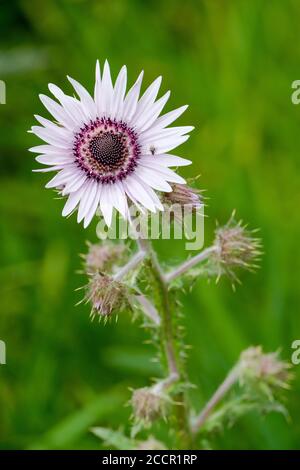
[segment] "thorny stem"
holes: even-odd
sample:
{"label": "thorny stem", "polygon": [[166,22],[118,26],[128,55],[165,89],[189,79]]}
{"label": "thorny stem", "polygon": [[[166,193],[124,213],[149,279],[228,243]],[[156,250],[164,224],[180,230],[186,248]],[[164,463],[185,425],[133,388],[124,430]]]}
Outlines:
{"label": "thorny stem", "polygon": [[[167,378],[157,383],[154,387],[156,391],[162,391],[167,389],[182,378],[182,374],[176,352],[174,330],[172,314],[170,303],[168,287],[165,276],[158,261],[156,254],[152,249],[150,243],[140,238],[138,242],[141,249],[146,249],[150,255],[151,267],[152,272],[160,289],[161,305],[161,334],[163,346],[165,353],[167,364],[169,374]],[[187,416],[187,406],[184,392],[179,392],[175,397],[176,407],[177,411],[176,418],[178,430],[178,434],[180,438],[179,446],[182,448],[188,448],[191,441],[191,436],[189,424]]]}
{"label": "thorny stem", "polygon": [[161,321],[160,317],[156,309],[152,303],[147,299],[147,297],[142,294],[138,295],[136,295],[136,299],[140,304],[143,309],[144,315],[151,319],[156,326],[160,326]]}
{"label": "thorny stem", "polygon": [[199,414],[193,421],[191,424],[191,430],[193,434],[198,433],[206,421],[212,411],[215,407],[222,399],[237,381],[239,377],[239,369],[238,364],[230,371],[225,379],[217,389],[210,399],[206,404],[203,409]]}
{"label": "thorny stem", "polygon": [[146,251],[142,249],[140,249],[129,261],[129,262],[122,267],[113,277],[113,279],[118,281],[122,279],[126,274],[132,270],[143,260],[146,255]]}
{"label": "thorny stem", "polygon": [[165,275],[165,279],[167,283],[168,283],[175,279],[199,263],[209,258],[210,255],[216,250],[216,246],[211,246],[193,257],[184,262],[175,269]]}

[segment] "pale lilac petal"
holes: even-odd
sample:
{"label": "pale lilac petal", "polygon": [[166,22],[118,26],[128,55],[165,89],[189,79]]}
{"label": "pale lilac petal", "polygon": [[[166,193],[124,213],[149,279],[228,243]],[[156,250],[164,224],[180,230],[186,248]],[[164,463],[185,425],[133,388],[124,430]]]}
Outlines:
{"label": "pale lilac petal", "polygon": [[37,126],[32,126],[32,132],[40,138],[46,142],[50,144],[63,149],[67,149],[67,150],[72,148],[72,140],[70,139],[66,139],[60,136],[59,133],[56,133],[55,130],[49,129],[43,127]]}
{"label": "pale lilac petal", "polygon": [[49,165],[61,165],[73,163],[73,160],[71,156],[60,154],[51,154],[46,155],[42,154],[44,155],[40,155],[35,158],[36,161],[42,164]]}
{"label": "pale lilac petal", "polygon": [[74,211],[74,210],[80,201],[81,198],[86,188],[87,182],[85,182],[78,190],[71,193],[70,194],[66,203],[63,209],[62,214],[63,216],[67,216]]}
{"label": "pale lilac petal", "polygon": [[94,99],[98,115],[101,116],[101,114],[103,110],[102,101],[103,103],[102,96],[102,85],[101,78],[100,65],[98,60],[97,59],[96,65],[95,82],[94,95]]}
{"label": "pale lilac petal", "polygon": [[123,186],[120,182],[115,182],[114,184],[110,186],[110,195],[113,206],[116,208],[125,219],[127,218],[127,214],[128,208],[126,195]]}
{"label": "pale lilac petal", "polygon": [[55,85],[50,83],[48,87],[50,91],[60,102],[64,109],[68,115],[73,121],[76,129],[80,128],[88,118],[80,102],[76,99],[65,94],[59,87]]}
{"label": "pale lilac petal", "polygon": [[136,117],[135,124],[136,128],[138,128],[140,132],[142,132],[150,128],[150,127],[155,121],[161,112],[169,98],[170,94],[170,90],[168,92],[147,109],[137,118]]}
{"label": "pale lilac petal", "polygon": [[162,211],[164,210],[163,207],[163,206],[157,195],[149,185],[144,184],[144,183],[135,173],[133,177],[134,178],[136,182],[140,183],[144,190],[148,195],[154,204],[156,208],[157,208]]}
{"label": "pale lilac petal", "polygon": [[164,167],[153,162],[146,162],[144,159],[142,163],[142,161],[140,161],[140,165],[148,168],[151,168],[156,171],[160,174],[164,176],[167,181],[182,184],[186,184],[186,181],[180,176],[172,170],[166,167]]}
{"label": "pale lilac petal", "polygon": [[124,188],[128,195],[131,197],[131,193],[135,199],[152,212],[156,212],[155,204],[154,203],[152,199],[144,188],[144,185],[141,184],[134,176],[135,175],[131,175],[124,180],[123,183]]}
{"label": "pale lilac petal", "polygon": [[43,117],[38,115],[34,115],[34,116],[39,123],[47,129],[53,131],[55,135],[56,135],[66,140],[72,138],[73,134],[73,133],[64,127],[60,126],[59,126],[53,122]]}
{"label": "pale lilac petal", "polygon": [[[42,154],[56,154],[62,152],[61,148],[53,146],[54,145],[38,145],[40,146],[36,146],[29,148],[29,151],[32,152]],[[72,154],[72,151],[66,151],[64,150],[63,152],[67,154]]]}
{"label": "pale lilac petal", "polygon": [[106,59],[104,66],[102,80],[102,91],[103,97],[102,95],[103,107],[103,112],[106,116],[110,117],[112,109],[113,101],[112,103],[113,97],[113,87],[111,78],[110,67],[108,62]]}
{"label": "pale lilac petal", "polygon": [[148,155],[153,154],[153,149],[155,154],[165,154],[187,141],[189,137],[189,135],[183,135],[185,136],[175,137],[169,137],[165,138],[157,139],[152,144],[142,145],[141,152],[143,154]]}
{"label": "pale lilac petal", "polygon": [[62,192],[62,195],[65,195],[78,190],[84,183],[86,181],[87,177],[84,173],[80,172],[81,173],[78,173],[67,182]]}
{"label": "pale lilac petal", "polygon": [[99,205],[101,192],[102,188],[101,184],[98,184],[97,190],[95,195],[93,203],[91,205],[89,210],[84,219],[84,223],[83,225],[85,229],[90,223],[95,214],[96,211]]}
{"label": "pale lilac petal", "polygon": [[110,199],[109,194],[109,186],[107,185],[103,185],[102,187],[100,199],[100,209],[104,218],[105,222],[109,228],[111,226],[113,209],[113,206]]}
{"label": "pale lilac petal", "polygon": [[113,101],[111,113],[111,117],[117,119],[122,115],[123,109],[124,98],[126,90],[127,80],[127,70],[125,65],[121,69],[116,81],[113,94]]}
{"label": "pale lilac petal", "polygon": [[79,97],[83,107],[86,115],[87,115],[93,120],[96,118],[97,114],[97,109],[95,103],[95,102],[89,93],[84,86],[82,86],[79,82],[68,76],[67,77],[68,79],[72,85],[78,96]]}
{"label": "pale lilac petal", "polygon": [[170,167],[174,166],[175,167],[191,165],[192,161],[176,156],[168,154],[160,154],[162,155],[158,155],[152,156],[150,155],[142,156],[139,161],[151,164],[152,163],[155,165],[160,165],[166,167]]}
{"label": "pale lilac petal", "polygon": [[155,129],[152,127],[147,130],[141,134],[140,139],[141,143],[145,145],[148,144],[153,144],[157,139],[161,139],[171,137],[179,137],[188,133],[194,130],[194,126],[181,126],[179,127],[174,127],[162,129]]}
{"label": "pale lilac petal", "polygon": [[39,96],[41,101],[53,117],[67,128],[73,131],[74,129],[75,122],[65,110],[62,106],[52,99],[45,95],[41,94]]}
{"label": "pale lilac petal", "polygon": [[172,188],[169,184],[161,174],[158,174],[158,172],[150,168],[144,167],[139,167],[135,170],[135,174],[146,184],[159,191],[167,192],[171,192]]}
{"label": "pale lilac petal", "polygon": [[153,130],[163,129],[164,128],[173,122],[179,117],[183,114],[188,107],[188,105],[184,105],[163,115],[157,119],[152,127]]}
{"label": "pale lilac petal", "polygon": [[136,111],[134,115],[132,120],[134,125],[136,123],[145,112],[154,102],[158,93],[161,84],[162,78],[163,77],[158,77],[148,88],[143,95],[139,101],[137,105]]}
{"label": "pale lilac petal", "polygon": [[91,206],[95,197],[97,191],[98,185],[94,180],[90,180],[87,185],[85,190],[83,194],[79,205],[77,217],[77,222],[80,223],[85,217],[88,213]]}
{"label": "pale lilac petal", "polygon": [[137,80],[130,90],[129,91],[126,96],[124,102],[122,115],[120,115],[120,119],[122,119],[126,121],[126,122],[130,122],[136,110],[137,105],[139,97],[140,90],[143,77],[143,71],[142,71],[139,76]]}

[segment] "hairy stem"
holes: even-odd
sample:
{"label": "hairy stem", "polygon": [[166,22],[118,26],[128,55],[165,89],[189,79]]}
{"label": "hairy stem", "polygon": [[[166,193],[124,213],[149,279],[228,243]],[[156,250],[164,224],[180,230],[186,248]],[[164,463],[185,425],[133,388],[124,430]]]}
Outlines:
{"label": "hairy stem", "polygon": [[113,276],[114,280],[120,281],[126,274],[132,270],[145,258],[146,252],[145,250],[141,249],[129,260],[129,262],[119,269],[119,271]]}
{"label": "hairy stem", "polygon": [[[171,307],[167,282],[156,255],[149,243],[140,239],[139,242],[140,247],[147,250],[150,256],[151,267],[152,273],[160,290],[161,308],[161,338],[162,346],[166,359],[168,371],[168,377],[155,385],[156,390],[161,391],[166,390],[181,379],[185,379],[182,369],[183,369],[181,362],[178,357],[176,349],[176,333],[174,330],[173,317]],[[191,444],[191,434],[189,424],[186,398],[184,392],[178,392],[174,398],[176,409],[176,423],[178,438],[178,447],[183,448],[188,448]]]}
{"label": "hairy stem", "polygon": [[193,257],[184,262],[172,271],[166,274],[165,277],[166,282],[170,282],[186,272],[193,267],[199,263],[209,258],[210,255],[216,250],[216,246],[211,246]]}
{"label": "hairy stem", "polygon": [[159,326],[161,322],[160,316],[159,315],[156,309],[152,303],[151,303],[145,295],[141,294],[137,295],[136,294],[136,299],[140,304],[142,308],[145,315],[146,316],[157,326]]}
{"label": "hairy stem", "polygon": [[206,404],[203,409],[199,414],[193,421],[191,425],[191,429],[194,434],[198,433],[215,407],[222,399],[233,386],[237,381],[239,377],[239,366],[235,366],[229,373],[225,379],[217,389],[210,399]]}

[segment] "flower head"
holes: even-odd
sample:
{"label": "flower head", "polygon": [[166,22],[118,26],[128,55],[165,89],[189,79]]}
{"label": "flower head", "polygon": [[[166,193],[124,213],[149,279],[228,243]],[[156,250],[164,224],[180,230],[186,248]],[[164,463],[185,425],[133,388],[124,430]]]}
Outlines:
{"label": "flower head", "polygon": [[110,270],[114,264],[122,260],[124,256],[125,249],[126,249],[124,244],[118,244],[107,241],[105,244],[101,243],[93,244],[88,242],[88,251],[83,257],[85,270],[88,275]]}
{"label": "flower head", "polygon": [[200,190],[181,184],[175,184],[177,183],[171,185],[172,189],[172,192],[166,193],[164,194],[163,201],[169,205],[179,205],[183,207],[188,206],[191,211],[196,211],[200,209],[203,205],[200,194]]}
{"label": "flower head", "polygon": [[244,351],[242,353],[240,357],[240,377],[241,383],[250,384],[255,382],[256,386],[260,383],[265,383],[271,390],[279,387],[284,388],[288,388],[288,384],[291,378],[290,368],[290,364],[280,359],[278,352],[264,353],[260,345],[256,347],[251,347]]}
{"label": "flower head", "polygon": [[111,277],[100,273],[96,273],[90,277],[87,289],[86,300],[91,302],[92,308],[91,315],[93,319],[96,316],[108,318],[113,314],[117,314],[123,311],[128,307],[130,307],[130,297],[127,286],[120,282],[115,280]]}
{"label": "flower head", "polygon": [[133,414],[134,418],[137,423],[142,423],[146,427],[150,426],[155,420],[161,417],[165,417],[166,412],[165,408],[168,400],[168,397],[161,392],[157,392],[154,387],[145,387],[138,389],[134,390],[131,400],[131,402],[133,409]]}
{"label": "flower head", "polygon": [[239,281],[235,271],[242,269],[253,270],[256,266],[255,262],[259,259],[261,244],[260,239],[254,237],[251,231],[247,230],[247,227],[242,224],[242,221],[238,222],[234,221],[234,212],[225,226],[217,228],[215,233],[214,250],[210,259],[212,270],[216,269],[218,278],[224,274],[228,275],[233,281]]}
{"label": "flower head", "polygon": [[167,127],[185,111],[186,105],[160,116],[171,92],[168,92],[156,101],[161,82],[161,77],[157,78],[139,99],[143,72],[126,95],[127,71],[124,65],[113,85],[109,65],[106,60],[101,77],[99,62],[97,62],[95,88],[93,98],[82,85],[72,78],[68,78],[79,98],[67,95],[55,85],[49,83],[49,89],[57,101],[40,94],[41,100],[56,122],[35,115],[41,125],[32,127],[31,131],[47,143],[29,149],[38,154],[36,161],[49,167],[37,171],[54,171],[58,173],[47,183],[46,188],[57,188],[63,196],[69,196],[62,213],[65,217],[78,208],[77,222],[84,221],[84,227],[88,226],[99,207],[107,225],[111,225],[113,208],[120,212],[124,218],[128,218],[128,200],[153,212],[164,209],[154,189],[164,192],[172,191],[171,183],[185,184],[185,180],[168,167],[190,165],[190,160],[187,160],[167,153],[187,140],[193,126]]}

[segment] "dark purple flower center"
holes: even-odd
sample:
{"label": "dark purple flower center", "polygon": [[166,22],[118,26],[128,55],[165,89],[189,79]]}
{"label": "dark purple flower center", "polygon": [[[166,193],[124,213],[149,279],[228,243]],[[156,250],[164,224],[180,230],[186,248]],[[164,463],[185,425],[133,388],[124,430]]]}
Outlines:
{"label": "dark purple flower center", "polygon": [[108,118],[101,118],[86,124],[76,135],[73,149],[75,160],[79,167],[91,177],[102,183],[112,183],[118,180],[122,180],[135,169],[140,153],[140,148],[135,132],[124,123],[115,121]]}

